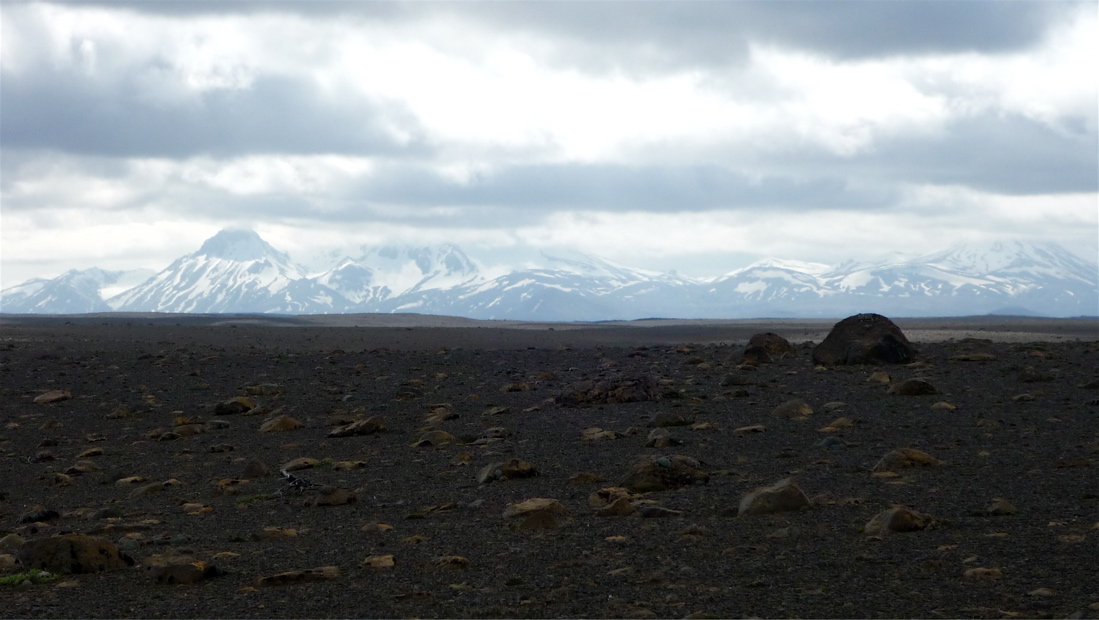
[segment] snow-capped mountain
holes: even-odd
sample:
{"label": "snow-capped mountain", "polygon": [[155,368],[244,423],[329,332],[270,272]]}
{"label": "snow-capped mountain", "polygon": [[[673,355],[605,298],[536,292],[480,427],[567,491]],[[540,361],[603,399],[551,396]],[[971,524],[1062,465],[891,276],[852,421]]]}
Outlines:
{"label": "snow-capped mountain", "polygon": [[71,270],[54,279],[34,279],[5,290],[0,294],[0,311],[8,313],[45,313],[70,314],[100,312],[108,312],[113,309],[104,300],[119,292],[127,290],[152,276],[155,272],[144,269],[121,271],[108,271],[96,268],[81,270]]}
{"label": "snow-capped mountain", "polygon": [[311,279],[284,254],[268,244],[251,230],[222,230],[203,244],[198,251],[180,258],[146,282],[108,300],[108,304],[116,310],[125,312],[274,313],[300,314],[342,312],[350,308],[351,304],[334,290]]}
{"label": "snow-capped mountain", "polygon": [[876,311],[891,316],[952,316],[999,313],[1063,316],[1099,316],[1099,268],[1051,243],[1004,242],[961,246],[915,258],[894,255],[867,262],[849,261],[833,266],[768,258],[715,278],[701,279],[636,269],[577,252],[545,252],[537,263],[490,278],[459,248],[451,244],[430,247],[392,246],[359,249],[354,257],[336,258],[331,269],[311,275],[252,231],[225,230],[206,241],[198,251],[181,258],[135,287],[133,272],[72,271],[52,280],[33,280],[0,292],[0,310],[12,313],[71,313],[117,311],[272,313],[410,312],[475,318],[560,321],[631,319],[654,317],[697,318],[834,317]]}

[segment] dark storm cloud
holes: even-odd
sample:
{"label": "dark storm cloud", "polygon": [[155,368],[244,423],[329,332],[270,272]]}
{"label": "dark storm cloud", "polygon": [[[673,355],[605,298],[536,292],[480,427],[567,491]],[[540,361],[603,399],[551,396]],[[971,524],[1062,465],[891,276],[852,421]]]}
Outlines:
{"label": "dark storm cloud", "polygon": [[877,174],[891,182],[925,183],[939,185],[964,185],[978,190],[1009,195],[1084,193],[1099,191],[1099,137],[1096,133],[1070,134],[1053,131],[1049,127],[1020,116],[1005,115],[1000,117],[984,116],[956,120],[937,137],[883,139],[873,150],[852,158],[848,164],[852,172],[862,170],[869,174]]}
{"label": "dark storm cloud", "polygon": [[[195,155],[229,156],[260,153],[389,155],[427,152],[426,143],[415,119],[397,104],[382,104],[358,98],[320,98],[313,84],[281,76],[259,76],[249,88],[211,90],[182,101],[162,101],[150,96],[148,85],[131,75],[116,84],[95,80],[77,71],[43,70],[28,74],[0,73],[0,108],[0,140],[7,149],[50,149],[74,153],[129,157],[185,157]],[[406,145],[394,139],[386,127],[395,127],[414,138]]]}

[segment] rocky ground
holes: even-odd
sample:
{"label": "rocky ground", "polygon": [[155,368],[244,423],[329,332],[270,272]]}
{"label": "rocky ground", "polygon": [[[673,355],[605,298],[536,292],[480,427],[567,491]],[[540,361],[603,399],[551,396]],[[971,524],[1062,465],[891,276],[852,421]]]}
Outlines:
{"label": "rocky ground", "polygon": [[[943,327],[908,365],[817,367],[803,329],[787,325],[681,326],[627,334],[563,329],[270,327],[247,325],[180,326],[139,322],[0,325],[0,617],[1099,617],[1099,327],[1092,321],[1061,324],[1056,337],[1000,324],[993,331],[1013,337],[975,338],[973,324]],[[745,363],[743,346],[755,330],[777,332],[799,346],[767,363]],[[775,487],[776,497],[748,495],[760,487]]]}

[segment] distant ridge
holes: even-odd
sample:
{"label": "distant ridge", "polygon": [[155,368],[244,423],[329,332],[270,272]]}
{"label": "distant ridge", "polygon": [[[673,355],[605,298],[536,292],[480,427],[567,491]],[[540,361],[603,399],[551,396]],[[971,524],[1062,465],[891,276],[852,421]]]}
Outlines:
{"label": "distant ridge", "polygon": [[542,321],[630,320],[655,316],[683,318],[834,317],[866,312],[908,317],[994,315],[1062,317],[1093,316],[1099,312],[1099,267],[1070,253],[1055,243],[1002,242],[960,245],[914,259],[892,258],[865,262],[846,261],[836,266],[768,258],[717,277],[702,279],[629,267],[577,252],[544,253],[544,266],[519,269],[490,278],[457,245],[364,247],[357,256],[336,257],[329,270],[311,274],[252,230],[223,230],[204,242],[197,251],[181,257],[157,274],[95,270],[71,271],[51,280],[37,279],[0,291],[0,312],[44,314],[111,312],[322,314],[363,313],[412,313],[497,320]]}

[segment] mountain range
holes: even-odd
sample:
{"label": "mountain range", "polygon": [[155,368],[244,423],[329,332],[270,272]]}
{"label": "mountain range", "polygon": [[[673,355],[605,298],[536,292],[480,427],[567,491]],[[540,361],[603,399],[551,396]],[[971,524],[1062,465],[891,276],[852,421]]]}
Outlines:
{"label": "mountain range", "polygon": [[221,230],[195,252],[181,257],[160,272],[140,271],[73,270],[52,279],[35,279],[0,291],[0,313],[69,314],[107,312],[328,314],[335,313],[421,313],[475,318],[550,321],[624,320],[655,317],[691,318],[839,317],[861,312],[876,312],[892,316],[955,316],[1001,314],[1066,317],[1099,315],[1099,266],[1078,257],[1054,243],[1012,241],[957,246],[916,258],[891,258],[868,262],[849,261],[836,265],[766,259],[713,278],[696,278],[632,268],[576,252],[543,253],[543,266],[522,268],[491,278],[457,246],[450,244],[428,247],[394,246],[363,248],[358,256],[336,257],[326,271],[311,274],[251,230]]}

